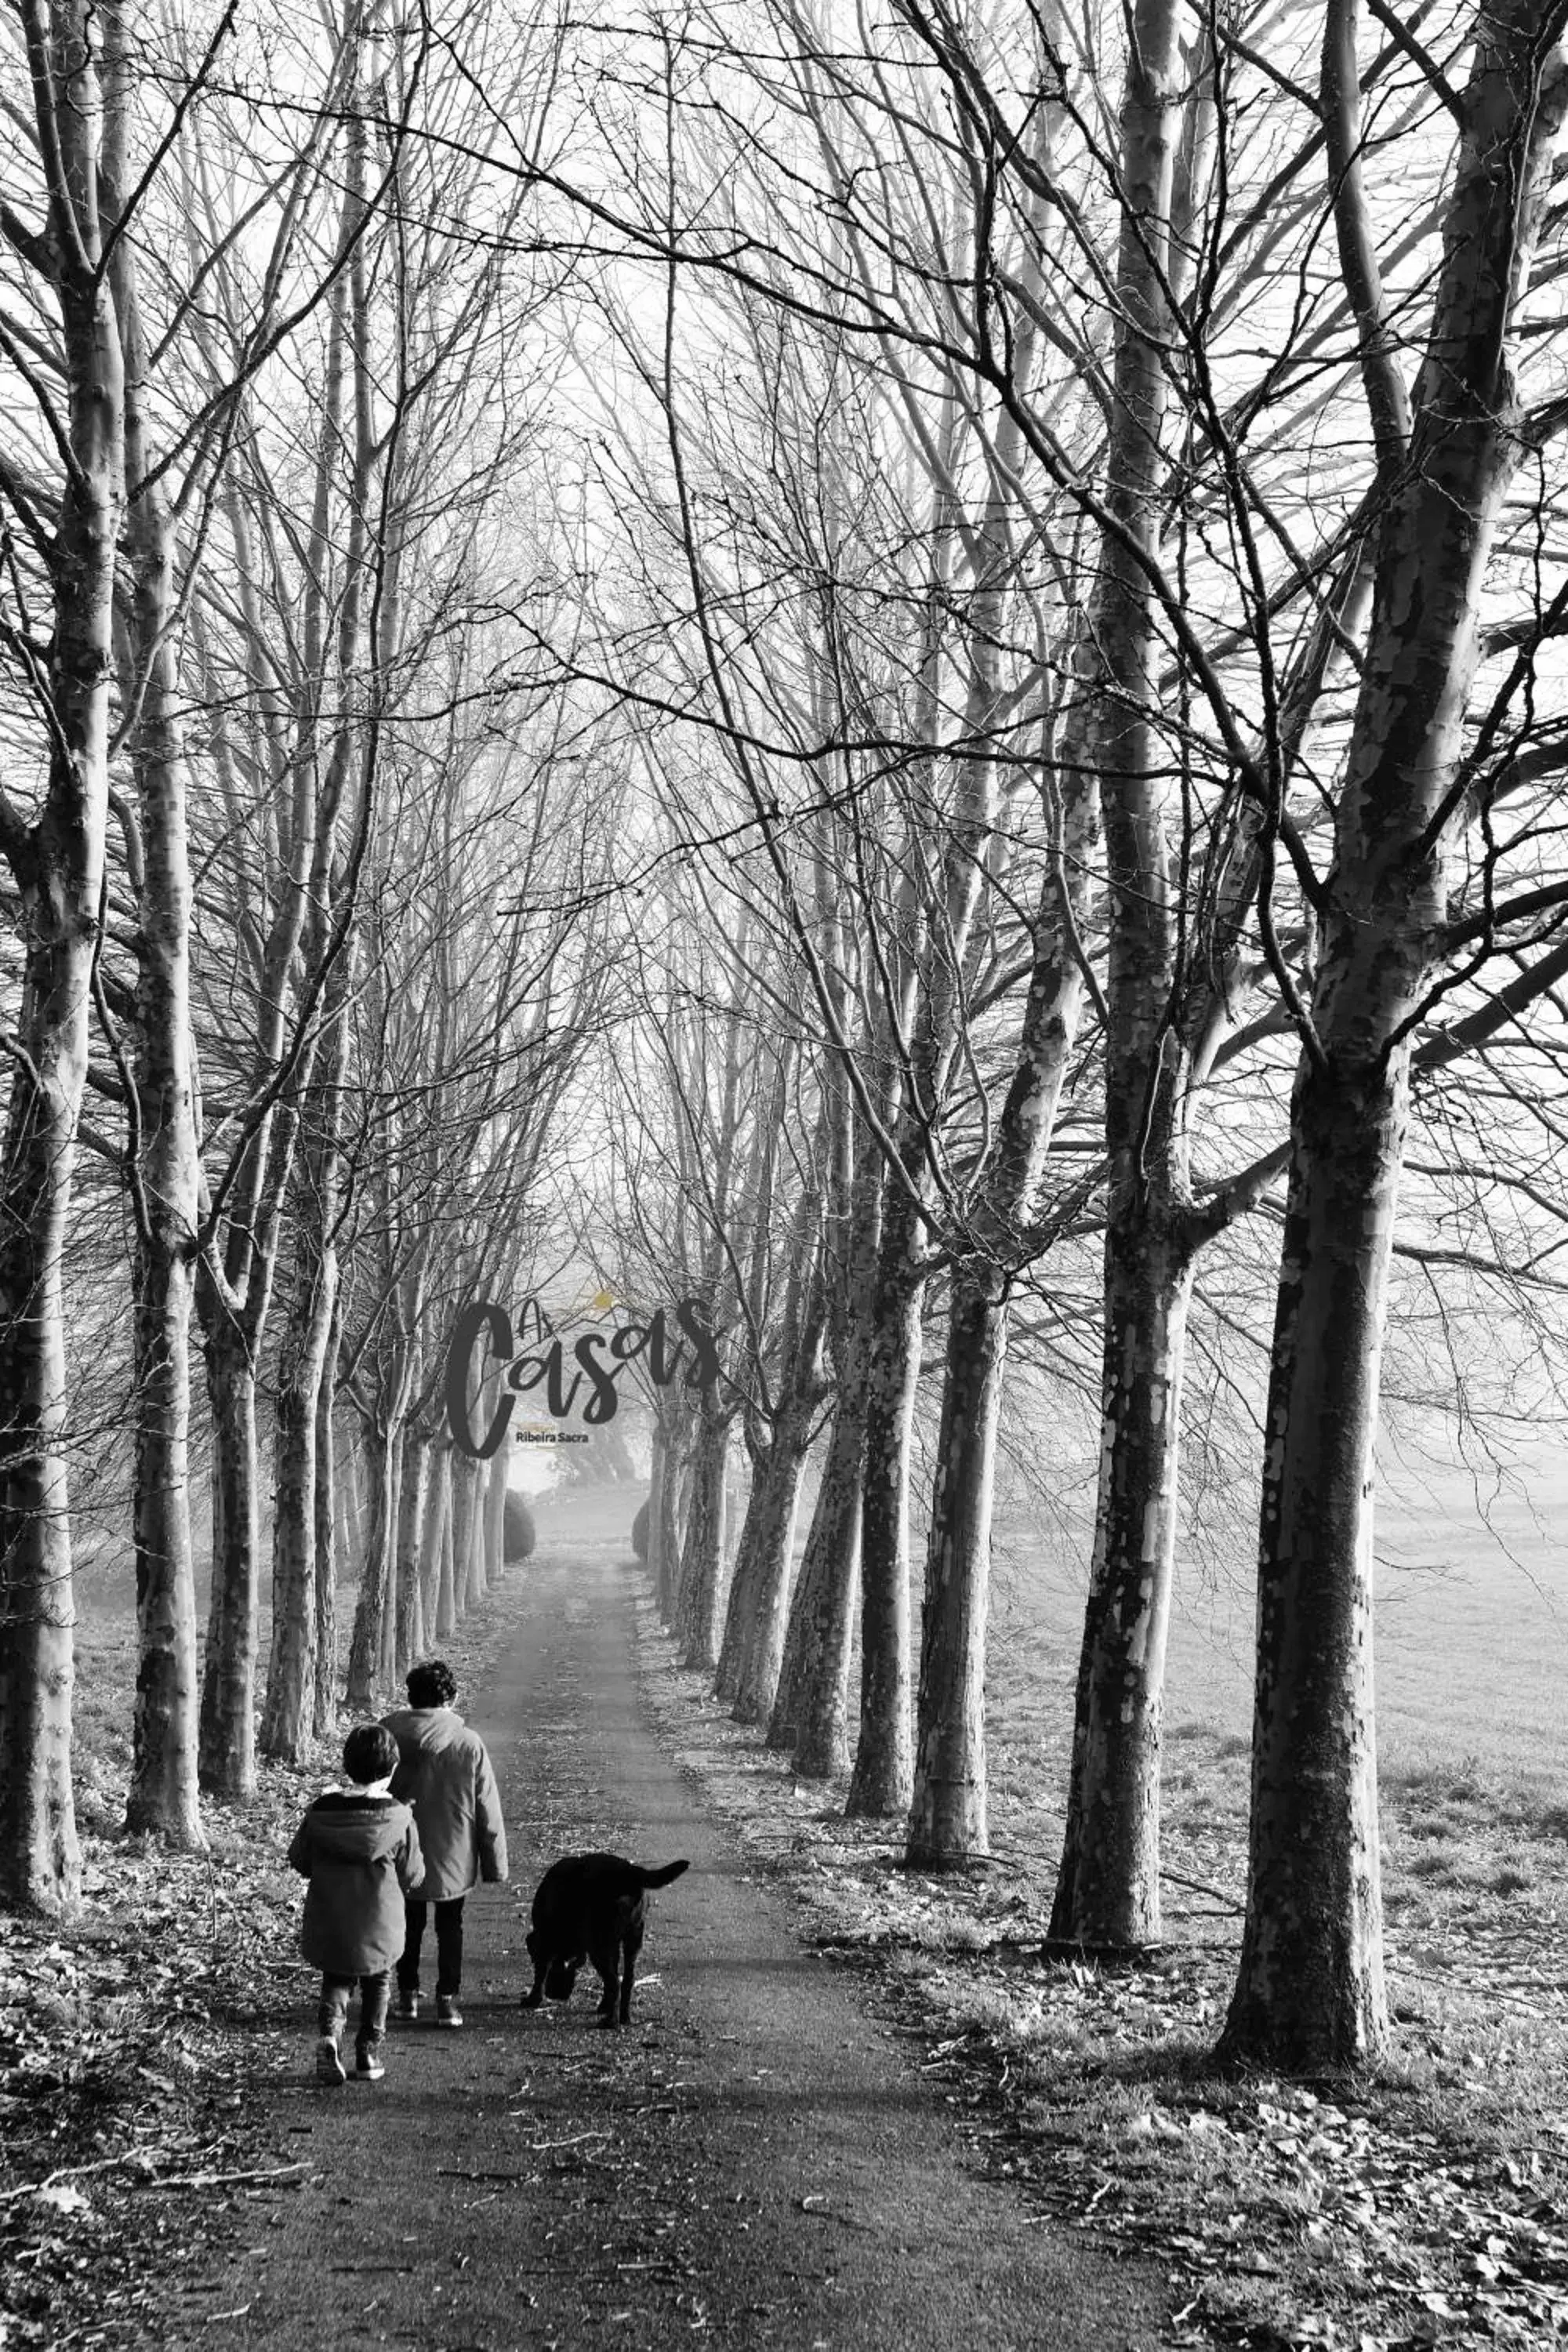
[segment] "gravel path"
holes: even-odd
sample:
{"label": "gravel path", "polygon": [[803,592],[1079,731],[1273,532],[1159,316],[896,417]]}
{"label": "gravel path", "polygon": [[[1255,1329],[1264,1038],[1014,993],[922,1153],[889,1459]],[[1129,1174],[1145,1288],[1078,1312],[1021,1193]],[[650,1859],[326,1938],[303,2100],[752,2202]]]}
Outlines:
{"label": "gravel path", "polygon": [[[545,1511],[516,1631],[482,1685],[458,1701],[492,1748],[512,1835],[512,1884],[471,1899],[462,2033],[393,2026],[385,2081],[324,2094],[308,2081],[313,2012],[299,2011],[300,2077],[274,2094],[271,2133],[307,2170],[226,2271],[164,2336],[168,2346],[418,2346],[426,2352],[510,2352],[514,2346],[658,2352],[672,2345],[913,2352],[1152,2347],[1163,2298],[1157,2274],[1111,2261],[974,2173],[938,2097],[845,1980],[801,1949],[788,1902],[761,1888],[654,1738],[639,1702],[634,1652],[634,1588],[620,1542],[587,1539],[594,1517],[568,1503]],[[557,1852],[599,1845],[651,1864],[689,1855],[689,1875],[654,1897],[631,2031],[611,2035],[594,2024],[591,1970],[570,2008],[521,2013],[527,1906],[539,1874]]]}

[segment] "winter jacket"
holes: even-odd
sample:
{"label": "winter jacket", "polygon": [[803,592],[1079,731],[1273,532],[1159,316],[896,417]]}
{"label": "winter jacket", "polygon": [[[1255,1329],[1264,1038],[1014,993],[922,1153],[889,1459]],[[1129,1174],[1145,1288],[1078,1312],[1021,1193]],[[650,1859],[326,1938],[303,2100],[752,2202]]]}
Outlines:
{"label": "winter jacket", "polygon": [[392,1781],[393,1793],[413,1808],[424,1857],[424,1880],[411,1890],[417,1898],[438,1903],[465,1895],[477,1883],[504,1880],[508,1874],[506,1838],[496,1780],[484,1744],[452,1708],[447,1706],[397,1711],[384,1719],[398,1743],[401,1761]]}
{"label": "winter jacket", "polygon": [[418,1833],[409,1807],[389,1795],[333,1789],[316,1800],[305,1815],[289,1849],[289,1863],[309,1879],[301,1930],[301,1948],[306,1959],[329,1973],[353,1978],[376,1973],[395,1964],[403,1953],[405,1928],[404,1893],[418,1883],[423,1865]]}

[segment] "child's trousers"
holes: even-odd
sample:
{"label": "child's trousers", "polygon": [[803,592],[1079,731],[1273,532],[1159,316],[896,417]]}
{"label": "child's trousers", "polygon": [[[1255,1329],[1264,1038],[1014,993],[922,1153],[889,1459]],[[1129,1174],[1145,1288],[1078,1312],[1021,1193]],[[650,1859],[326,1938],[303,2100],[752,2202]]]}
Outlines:
{"label": "child's trousers", "polygon": [[363,2048],[374,2047],[384,2039],[391,1990],[390,1969],[359,1978],[323,1972],[319,2019],[319,2033],[336,2042],[341,2038],[346,2022],[350,2002],[356,1982],[360,1986],[361,2004],[356,2046]]}
{"label": "child's trousers", "polygon": [[396,1970],[398,1984],[405,1991],[416,1991],[427,1907],[433,1907],[437,1954],[437,1996],[455,1999],[460,1994],[464,1945],[463,1933],[464,1897],[458,1897],[427,1905],[425,1900],[409,1897],[405,1900],[405,1945]]}

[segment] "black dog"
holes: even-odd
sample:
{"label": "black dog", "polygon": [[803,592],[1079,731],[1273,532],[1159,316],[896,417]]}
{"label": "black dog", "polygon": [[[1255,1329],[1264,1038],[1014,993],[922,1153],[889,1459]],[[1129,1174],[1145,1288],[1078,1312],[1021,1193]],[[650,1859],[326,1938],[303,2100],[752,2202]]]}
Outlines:
{"label": "black dog", "polygon": [[524,2009],[539,2008],[543,1998],[569,2001],[583,1959],[590,1959],[604,1987],[596,2015],[605,2026],[628,2023],[636,1960],[644,1938],[647,1891],[668,1884],[689,1869],[685,1859],[652,1871],[607,1853],[566,1856],[550,1866],[535,1893],[527,1948],[535,1968],[534,1984],[521,2000]]}

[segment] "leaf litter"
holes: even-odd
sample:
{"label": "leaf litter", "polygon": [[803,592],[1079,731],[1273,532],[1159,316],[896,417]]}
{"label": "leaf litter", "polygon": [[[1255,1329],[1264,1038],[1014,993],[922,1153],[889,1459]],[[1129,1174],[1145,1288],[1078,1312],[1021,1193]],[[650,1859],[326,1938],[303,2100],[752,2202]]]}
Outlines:
{"label": "leaf litter", "polygon": [[[246,1805],[205,1807],[207,1853],[178,1853],[121,1831],[129,1769],[134,1619],[100,1622],[73,1759],[83,1864],[83,1907],[69,1923],[0,1915],[0,2352],[141,2346],[166,2341],[171,2305],[184,2301],[195,2326],[220,2326],[248,2311],[244,2275],[221,2275],[241,2239],[272,2218],[267,2210],[307,2177],[307,2168],[269,2142],[261,2094],[300,2071],[299,2023],[284,2021],[312,1998],[317,1979],[297,1949],[301,1884],[284,1858],[297,1819],[338,1766],[336,1742],[301,1770],[263,1761],[256,1797]],[[518,1586],[510,1584],[443,1651],[471,1677],[506,1637]],[[216,2275],[234,2307],[206,2309]]]}
{"label": "leaf litter", "polygon": [[[905,1870],[889,1823],[844,1820],[842,1787],[795,1781],[788,1759],[732,1722],[700,1675],[683,1670],[649,1601],[638,1612],[645,1689],[667,1744],[757,1861],[805,1906],[810,1947],[829,1966],[850,1966],[869,1981],[986,2170],[1014,2186],[1046,2226],[1058,2221],[1163,2267],[1173,2284],[1172,2344],[1247,2346],[1262,2352],[1414,2352],[1426,2347],[1568,2346],[1568,2001],[1552,1881],[1536,1903],[1480,1889],[1438,1903],[1425,1884],[1389,1927],[1389,1970],[1398,2032],[1394,2060],[1374,2082],[1306,2084],[1216,2075],[1210,2063],[1236,1968],[1245,1813],[1211,1794],[1167,1840],[1180,1938],[1126,1969],[1045,1954],[1059,1822],[1027,1802],[996,1804],[993,1817],[1010,1843],[1002,1864],[929,1876]],[[1037,1755],[1022,1769],[1000,1744],[995,1780],[1016,1789],[1042,1786]]]}

